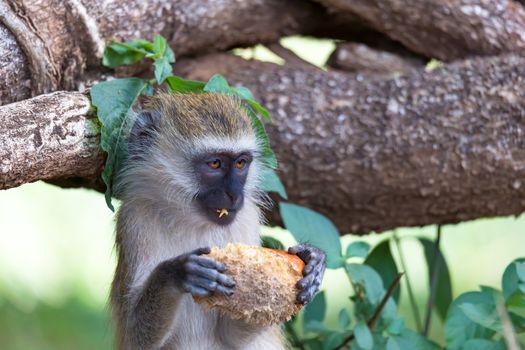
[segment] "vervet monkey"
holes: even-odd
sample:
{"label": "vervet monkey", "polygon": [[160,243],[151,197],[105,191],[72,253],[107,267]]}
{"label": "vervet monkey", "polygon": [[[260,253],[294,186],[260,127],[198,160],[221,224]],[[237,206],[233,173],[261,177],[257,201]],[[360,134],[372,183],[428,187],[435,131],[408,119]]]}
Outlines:
{"label": "vervet monkey", "polygon": [[[150,101],[145,111],[138,113],[128,141],[129,155],[126,163],[115,179],[115,195],[123,201],[118,213],[116,243],[118,254],[118,263],[111,293],[111,299],[117,331],[118,349],[179,349],[183,350],[200,349],[283,349],[287,347],[279,326],[267,327],[254,326],[208,310],[193,301],[192,296],[208,296],[212,294],[230,295],[235,292],[235,281],[225,273],[227,266],[203,255],[209,252],[212,246],[222,247],[231,242],[259,245],[261,216],[259,207],[265,195],[258,187],[261,174],[260,148],[248,117],[239,99],[221,94],[206,93],[202,94],[160,94]],[[325,254],[316,247],[300,244],[288,250],[305,261],[303,277],[298,283],[298,302],[305,304],[310,301],[319,288],[325,270]]]}

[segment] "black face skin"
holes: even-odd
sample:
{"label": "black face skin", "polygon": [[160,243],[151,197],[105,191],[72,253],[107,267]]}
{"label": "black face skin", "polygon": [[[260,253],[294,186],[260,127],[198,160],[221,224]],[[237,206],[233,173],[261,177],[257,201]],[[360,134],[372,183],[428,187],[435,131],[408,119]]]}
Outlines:
{"label": "black face skin", "polygon": [[[250,164],[253,159],[252,155],[246,152],[236,154],[225,152],[224,153],[210,154],[198,158],[194,161],[196,173],[200,183],[199,185],[200,191],[196,199],[203,213],[208,217],[210,221],[219,225],[228,225],[232,223],[235,218],[236,214],[242,207],[244,203],[244,187],[247,177]],[[219,217],[221,209],[226,209],[229,214]]]}

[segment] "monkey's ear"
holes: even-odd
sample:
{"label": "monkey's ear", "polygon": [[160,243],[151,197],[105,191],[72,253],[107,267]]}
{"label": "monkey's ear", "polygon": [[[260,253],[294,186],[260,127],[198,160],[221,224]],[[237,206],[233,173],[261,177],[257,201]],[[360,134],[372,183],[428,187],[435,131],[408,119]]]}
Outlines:
{"label": "monkey's ear", "polygon": [[135,121],[130,133],[128,142],[131,155],[137,155],[149,147],[153,141],[156,134],[160,130],[161,114],[157,111],[151,111],[145,110],[137,114]]}

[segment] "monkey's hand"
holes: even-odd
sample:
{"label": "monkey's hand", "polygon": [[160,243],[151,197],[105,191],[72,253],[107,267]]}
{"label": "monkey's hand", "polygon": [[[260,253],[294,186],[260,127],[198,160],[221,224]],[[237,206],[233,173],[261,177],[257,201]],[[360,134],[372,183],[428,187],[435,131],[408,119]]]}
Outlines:
{"label": "monkey's hand", "polygon": [[200,256],[211,252],[209,247],[197,249],[189,253],[180,255],[173,259],[168,261],[168,266],[175,275],[176,284],[178,288],[195,296],[206,297],[215,293],[221,295],[230,296],[234,293],[235,282],[233,278],[223,273],[226,269],[225,265],[211,258]]}
{"label": "monkey's hand", "polygon": [[320,249],[314,246],[302,243],[288,249],[289,254],[295,254],[305,262],[305,266],[303,270],[303,278],[297,282],[297,286],[300,290],[297,296],[297,301],[303,304],[309,303],[317,292],[322,281],[326,265],[326,254]]}

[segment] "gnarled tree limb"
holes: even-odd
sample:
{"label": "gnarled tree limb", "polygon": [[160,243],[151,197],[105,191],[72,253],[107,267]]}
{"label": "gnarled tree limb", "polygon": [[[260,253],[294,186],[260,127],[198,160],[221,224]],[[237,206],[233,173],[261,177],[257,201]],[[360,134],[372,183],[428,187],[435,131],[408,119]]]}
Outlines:
{"label": "gnarled tree limb", "polygon": [[[247,61],[227,55],[213,55],[176,67],[192,78],[204,78],[216,72],[226,75],[230,81],[249,86],[271,111],[274,121],[267,129],[280,162],[281,173],[292,201],[320,211],[332,218],[342,232],[366,233],[372,230],[380,231],[396,227],[455,222],[489,216],[518,214],[525,210],[525,137],[525,58],[512,55],[467,61],[427,73],[417,73],[392,79],[282,67],[255,61]],[[88,111],[89,100],[83,94],[62,92],[0,107],[0,134],[10,136],[0,141],[0,188],[7,188],[42,178],[63,177],[80,177],[92,182],[97,181],[103,159]]]}
{"label": "gnarled tree limb", "polygon": [[99,148],[99,130],[97,118],[90,114],[90,101],[84,94],[75,92],[56,92],[0,107],[0,176],[0,189],[10,188],[29,182],[59,178],[77,178],[82,179],[82,183],[91,187],[98,187],[101,169],[103,165],[104,157]]}
{"label": "gnarled tree limb", "polygon": [[[282,1],[278,0],[226,0],[222,1],[184,0],[174,2],[170,0],[16,0],[0,0],[0,42],[14,37],[18,44],[17,48],[0,46],[0,56],[12,55],[16,63],[0,67],[0,76],[14,76],[17,71],[31,72],[31,93],[36,95],[60,89],[76,89],[77,82],[82,80],[86,71],[92,69],[99,70],[104,47],[109,40],[131,40],[139,38],[151,39],[159,32],[167,38],[178,57],[206,52],[225,50],[238,46],[275,42],[283,36],[295,34],[330,33],[335,37],[368,31],[353,15],[334,16],[330,20],[326,11],[321,5],[301,0]],[[28,89],[0,95],[0,105],[30,97]],[[139,64],[127,68],[127,73],[136,73],[144,67]]]}
{"label": "gnarled tree limb", "polygon": [[459,59],[474,55],[493,55],[505,52],[520,51],[525,48],[525,10],[522,5],[512,0],[453,0],[449,1],[435,0],[414,0],[409,2],[402,0],[317,0],[338,13],[345,12],[357,15],[366,20],[372,27],[398,41],[411,50],[426,56],[448,61]]}

